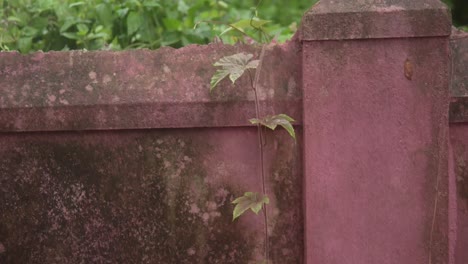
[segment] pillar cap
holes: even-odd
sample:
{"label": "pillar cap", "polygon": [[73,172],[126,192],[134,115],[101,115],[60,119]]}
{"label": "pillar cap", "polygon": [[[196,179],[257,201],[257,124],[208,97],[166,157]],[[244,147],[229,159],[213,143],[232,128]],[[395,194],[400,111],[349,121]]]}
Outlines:
{"label": "pillar cap", "polygon": [[397,38],[446,36],[450,35],[451,29],[451,16],[448,7],[438,0],[325,0],[321,0],[305,14],[302,21],[302,40],[331,40],[354,39]]}

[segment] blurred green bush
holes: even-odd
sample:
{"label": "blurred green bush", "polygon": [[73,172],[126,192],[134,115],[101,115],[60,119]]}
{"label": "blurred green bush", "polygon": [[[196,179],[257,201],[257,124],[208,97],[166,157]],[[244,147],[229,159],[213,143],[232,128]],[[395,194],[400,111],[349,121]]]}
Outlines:
{"label": "blurred green bush", "polygon": [[[103,49],[116,50],[136,48],[145,48],[154,49],[164,46],[180,47],[189,44],[206,44],[219,36],[226,43],[234,43],[242,39],[247,34],[256,41],[267,41],[274,37],[277,41],[282,42],[289,38],[296,30],[303,13],[318,0],[305,1],[301,0],[263,0],[257,11],[262,19],[250,24],[250,19],[254,13],[259,0],[94,0],[0,0],[0,50],[18,50],[22,52],[78,49],[97,50]],[[468,0],[444,0],[452,9],[455,25],[466,27],[468,18]],[[229,30],[229,34],[222,34]]]}
{"label": "blurred green bush", "polygon": [[453,23],[456,26],[467,31],[468,31],[468,0],[441,0],[445,3],[450,7],[452,15]]}
{"label": "blurred green bush", "polygon": [[[234,30],[234,34],[225,34],[221,36],[222,41],[229,43],[235,42],[250,28],[250,34],[257,29],[251,28],[250,19],[254,13],[258,1],[220,0],[88,0],[84,1],[70,0],[0,0],[0,49],[18,50],[24,53],[40,50],[44,51],[80,49],[95,50],[104,49],[117,50],[135,48],[145,48],[154,49],[164,46],[180,47],[192,43],[204,44],[210,42],[218,35],[230,28],[227,24],[246,19],[236,24],[238,30]],[[264,0],[258,10],[263,20],[257,22],[263,32],[275,37],[279,41],[284,41],[294,33],[304,11],[310,7],[314,1],[290,0]],[[262,36],[258,33],[259,41]]]}

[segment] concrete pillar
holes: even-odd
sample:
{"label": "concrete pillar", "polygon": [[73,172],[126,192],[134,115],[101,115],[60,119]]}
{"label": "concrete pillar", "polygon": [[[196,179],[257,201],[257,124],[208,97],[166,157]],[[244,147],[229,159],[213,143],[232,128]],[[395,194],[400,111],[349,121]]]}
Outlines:
{"label": "concrete pillar", "polygon": [[450,16],[446,7],[438,0],[322,0],[304,15],[302,27],[304,109],[305,245],[306,264],[384,264],[449,263],[447,163],[449,62],[449,38],[451,27]]}

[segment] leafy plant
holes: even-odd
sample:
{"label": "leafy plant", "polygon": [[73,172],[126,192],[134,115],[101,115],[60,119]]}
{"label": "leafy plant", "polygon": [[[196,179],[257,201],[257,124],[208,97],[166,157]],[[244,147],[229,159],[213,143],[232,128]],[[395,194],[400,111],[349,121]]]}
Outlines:
{"label": "leafy plant", "polygon": [[[94,50],[106,49],[115,50],[138,48],[156,49],[163,46],[181,47],[192,43],[206,44],[219,35],[224,43],[233,43],[244,40],[246,35],[258,42],[265,41],[264,35],[276,36],[281,42],[287,39],[295,32],[295,26],[300,20],[305,9],[310,7],[310,3],[297,0],[284,1],[280,0],[266,0],[262,14],[266,16],[266,20],[252,19],[239,19],[251,16],[254,1],[214,0],[182,0],[172,1],[150,0],[0,0],[0,50],[18,50],[24,53],[40,50],[44,51],[81,49]],[[210,21],[213,23],[200,23],[204,21]]]}
{"label": "leafy plant", "polygon": [[289,134],[289,135],[295,139],[296,139],[295,132],[293,127],[291,123],[295,121],[294,119],[285,114],[278,114],[280,115],[275,115],[264,117],[266,118],[260,119],[255,118],[248,120],[253,124],[258,124],[267,127],[272,130],[275,130],[278,125],[282,126]]}
{"label": "leafy plant", "polygon": [[210,84],[210,92],[216,87],[218,83],[226,77],[229,76],[229,77],[233,84],[246,70],[250,69],[254,69],[258,67],[259,60],[250,61],[254,55],[251,54],[240,53],[230,56],[224,57],[214,64],[214,66],[218,66],[222,69],[218,69],[212,78]]}
{"label": "leafy plant", "polygon": [[261,210],[264,204],[266,205],[269,204],[269,200],[268,196],[259,194],[259,193],[250,192],[246,192],[243,196],[239,197],[231,203],[236,204],[236,205],[233,212],[233,221],[240,216],[246,211],[250,209],[252,211],[256,214]]}
{"label": "leafy plant", "polygon": [[[211,78],[210,93],[224,79],[229,76],[232,83],[235,83],[237,79],[241,77],[247,71],[251,81],[251,86],[255,95],[255,101],[256,117],[249,120],[252,124],[257,125],[259,149],[261,166],[262,188],[262,193],[251,192],[247,192],[242,196],[237,198],[232,202],[235,206],[233,212],[233,221],[242,215],[250,209],[256,214],[263,209],[264,222],[265,244],[264,253],[265,255],[263,263],[268,263],[269,259],[268,221],[268,217],[266,205],[268,205],[270,201],[266,191],[266,182],[264,160],[264,136],[261,127],[262,126],[275,130],[278,125],[286,129],[293,139],[295,139],[295,134],[294,129],[291,123],[294,119],[285,114],[274,115],[260,118],[260,113],[257,86],[258,78],[261,68],[261,61],[264,55],[265,49],[264,45],[259,60],[252,60],[253,56],[252,54],[239,53],[221,58],[220,60],[214,63],[214,66],[220,67]],[[256,69],[255,79],[253,78],[251,70]]]}
{"label": "leafy plant", "polygon": [[441,0],[451,9],[453,25],[460,28],[462,30],[468,31],[468,2],[464,0]]}

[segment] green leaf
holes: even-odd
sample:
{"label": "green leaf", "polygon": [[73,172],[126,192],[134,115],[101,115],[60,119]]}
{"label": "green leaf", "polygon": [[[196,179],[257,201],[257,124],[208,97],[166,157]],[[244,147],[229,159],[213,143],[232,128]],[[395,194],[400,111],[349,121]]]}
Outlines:
{"label": "green leaf", "polygon": [[240,216],[245,212],[250,209],[256,214],[262,209],[264,203],[264,205],[269,204],[269,200],[268,196],[259,194],[259,193],[250,192],[246,192],[243,196],[239,197],[231,203],[236,204],[236,205],[233,212],[233,221]]}
{"label": "green leaf", "polygon": [[98,19],[101,24],[106,26],[108,27],[112,27],[113,21],[112,11],[111,6],[107,4],[101,3],[102,4],[98,4],[95,8]]}
{"label": "green leaf", "polygon": [[19,50],[23,53],[28,53],[30,51],[32,44],[32,37],[21,37],[23,38],[19,38],[17,44]]}
{"label": "green leaf", "polygon": [[222,1],[217,1],[217,5],[222,8],[227,9],[229,6],[226,2]]}
{"label": "green leaf", "polygon": [[127,31],[128,35],[131,35],[137,31],[143,23],[141,14],[132,11],[132,12],[129,13],[127,17]]}
{"label": "green leaf", "polygon": [[291,122],[294,122],[295,120],[289,116],[285,114],[278,114],[280,115],[275,115],[264,117],[266,118],[260,119],[254,118],[249,120],[252,124],[261,125],[267,127],[272,130],[275,130],[278,125],[284,128],[294,140],[296,139],[295,132]]}
{"label": "green leaf", "polygon": [[222,35],[232,30],[236,30],[241,32],[244,33],[248,29],[263,29],[264,25],[271,22],[272,21],[267,20],[257,19],[243,19],[231,24],[229,24],[229,28],[222,32],[220,35]]}
{"label": "green leaf", "polygon": [[[229,27],[223,31],[220,35],[221,36],[227,33],[227,32],[231,32],[231,38],[234,43],[239,41],[243,42],[248,39],[261,43],[266,43],[271,41],[271,37],[269,31],[265,25],[271,21],[256,18],[252,19],[245,19],[228,25]],[[244,38],[247,37],[247,39]]]}
{"label": "green leaf", "polygon": [[11,43],[15,42],[15,39],[9,34],[8,33],[4,33],[0,31],[0,43]]}
{"label": "green leaf", "polygon": [[146,0],[143,2],[143,6],[148,7],[161,7],[161,3],[160,5],[156,0]]}
{"label": "green leaf", "polygon": [[89,30],[88,26],[85,24],[78,24],[76,25],[78,30],[80,34],[86,35],[86,34]]}
{"label": "green leaf", "polygon": [[180,29],[181,25],[181,21],[179,19],[167,18],[165,19],[163,19],[163,23],[167,30],[171,31],[175,31]]}
{"label": "green leaf", "polygon": [[85,5],[86,3],[82,1],[78,2],[72,3],[69,5],[69,8],[77,7],[78,6]]}
{"label": "green leaf", "polygon": [[0,51],[9,51],[10,50],[9,47],[0,41]]}
{"label": "green leaf", "polygon": [[21,23],[23,22],[20,18],[12,16],[11,16],[7,18],[7,21],[10,22],[16,22]]}
{"label": "green leaf", "polygon": [[39,31],[37,33],[47,31],[47,28],[52,24],[50,24],[51,22],[48,17],[37,17],[33,18],[27,23]]}
{"label": "green leaf", "polygon": [[60,32],[62,33],[66,31],[71,27],[79,22],[78,20],[71,19],[67,19],[60,28]]}
{"label": "green leaf", "polygon": [[178,42],[179,40],[180,42],[180,38],[179,34],[176,33],[178,32],[167,32],[163,35],[163,39],[161,43],[161,46],[168,46]]}
{"label": "green leaf", "polygon": [[34,37],[38,32],[38,30],[32,27],[27,26],[22,29],[23,36],[28,37]]}
{"label": "green leaf", "polygon": [[117,10],[116,11],[117,15],[122,18],[126,16],[129,10],[129,8],[122,8]]}
{"label": "green leaf", "polygon": [[189,8],[189,7],[183,0],[179,0],[178,6],[177,10],[178,8],[178,11],[184,14],[186,14],[188,12]]}
{"label": "green leaf", "polygon": [[223,57],[213,65],[222,68],[218,69],[213,76],[210,83],[210,92],[216,87],[218,83],[228,76],[233,83],[248,69],[254,69],[258,67],[259,60],[254,60],[250,61],[254,55],[243,53],[234,54],[234,55]]}
{"label": "green leaf", "polygon": [[69,39],[73,39],[75,40],[79,39],[78,35],[75,33],[66,32],[62,32],[61,35]]}

